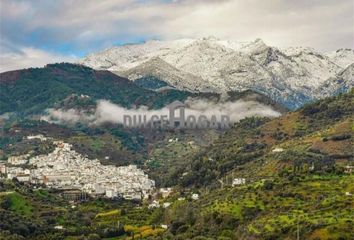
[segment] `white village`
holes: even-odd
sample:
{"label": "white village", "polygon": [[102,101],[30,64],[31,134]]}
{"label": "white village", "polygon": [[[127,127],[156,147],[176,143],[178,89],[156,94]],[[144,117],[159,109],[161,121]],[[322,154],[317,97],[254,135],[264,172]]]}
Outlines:
{"label": "white village", "polygon": [[[29,154],[9,157],[7,164],[0,164],[0,173],[5,177],[9,179],[15,178],[19,181],[36,185],[44,185],[49,188],[62,189],[75,189],[92,196],[103,196],[109,198],[121,197],[127,199],[135,199],[140,200],[146,198],[151,194],[155,187],[155,182],[149,178],[144,172],[135,165],[124,166],[102,165],[97,159],[91,160],[73,150],[71,145],[62,141],[54,141],[55,150],[49,154],[29,157]],[[33,139],[34,136],[28,136],[28,139]],[[41,135],[36,137],[43,140]]]}

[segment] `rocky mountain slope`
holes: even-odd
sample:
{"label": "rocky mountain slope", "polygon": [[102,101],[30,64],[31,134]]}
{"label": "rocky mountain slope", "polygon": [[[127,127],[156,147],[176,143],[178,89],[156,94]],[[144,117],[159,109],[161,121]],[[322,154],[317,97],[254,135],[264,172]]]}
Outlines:
{"label": "rocky mountain slope", "polygon": [[[98,100],[106,100],[123,107],[128,108],[133,108],[144,105],[151,109],[159,109],[176,100],[184,101],[188,98],[199,99],[216,103],[229,101],[234,102],[238,100],[251,101],[267,106],[280,112],[287,111],[283,107],[262,94],[251,91],[235,92],[229,92],[228,94],[208,93],[199,93],[179,90],[169,86],[164,82],[154,78],[142,78],[134,82],[104,70],[95,70],[85,66],[66,63],[50,64],[43,68],[38,68],[28,69],[6,72],[0,74],[0,114],[11,113],[16,113],[22,117],[27,115],[36,114],[42,114],[44,110],[51,108],[68,110],[72,109],[87,110],[94,109]],[[252,96],[258,96],[255,98],[249,98]],[[181,77],[179,80],[184,81]]]}
{"label": "rocky mountain slope", "polygon": [[[340,86],[354,86],[354,79],[351,74],[341,74],[348,71],[352,68],[350,64],[354,63],[354,49],[341,49],[327,54],[321,53],[311,48],[302,47],[282,49],[266,45],[262,40],[258,39],[252,42],[242,42],[224,41],[210,37],[199,39],[186,39],[171,41],[149,41],[143,44],[127,45],[107,49],[101,52],[90,54],[79,62],[95,69],[108,70],[133,80],[148,76],[158,78],[179,89],[201,92],[214,92],[239,91],[250,89],[263,93],[279,103],[283,104],[292,109],[299,107],[306,103],[324,96],[329,96],[349,88]],[[334,87],[338,79],[343,79],[339,87]]]}

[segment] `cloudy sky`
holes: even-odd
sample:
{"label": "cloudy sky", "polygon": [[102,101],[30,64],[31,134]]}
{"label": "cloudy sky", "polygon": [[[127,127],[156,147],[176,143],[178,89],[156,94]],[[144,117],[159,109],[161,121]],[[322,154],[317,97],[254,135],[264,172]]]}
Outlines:
{"label": "cloudy sky", "polygon": [[33,66],[42,66],[46,63],[64,61],[74,61],[88,53],[106,48],[115,45],[140,42],[151,39],[198,38],[208,36],[214,36],[218,38],[242,41],[250,41],[261,37],[264,42],[270,45],[283,47],[288,46],[306,46],[313,47],[321,51],[330,51],[340,48],[354,48],[354,0],[207,0],[53,0],[0,0],[1,4],[0,25],[0,72],[15,69]]}

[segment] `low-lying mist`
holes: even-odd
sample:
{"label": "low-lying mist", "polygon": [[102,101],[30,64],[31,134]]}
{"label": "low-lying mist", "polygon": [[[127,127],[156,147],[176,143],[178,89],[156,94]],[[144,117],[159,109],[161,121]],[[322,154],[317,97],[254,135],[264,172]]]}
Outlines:
{"label": "low-lying mist", "polygon": [[[50,122],[65,124],[83,123],[91,125],[99,125],[105,123],[123,123],[123,115],[146,115],[148,120],[154,115],[160,116],[165,115],[169,116],[169,110],[167,106],[157,110],[149,109],[145,106],[141,106],[137,108],[128,109],[106,100],[99,100],[95,110],[90,112],[78,109],[47,109],[47,114],[40,119]],[[215,102],[203,99],[196,99],[190,98],[185,101],[185,116],[192,115],[198,118],[201,115],[205,115],[209,120],[213,115],[217,117],[223,115],[228,115],[232,124],[244,118],[253,116],[272,117],[277,117],[282,114],[271,107],[255,101],[248,101],[240,100],[233,102]]]}

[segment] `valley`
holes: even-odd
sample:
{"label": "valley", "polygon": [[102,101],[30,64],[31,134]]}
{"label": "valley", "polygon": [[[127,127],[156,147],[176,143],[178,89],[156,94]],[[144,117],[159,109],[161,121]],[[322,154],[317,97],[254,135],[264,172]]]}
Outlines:
{"label": "valley", "polygon": [[[110,199],[107,195],[102,197],[90,195],[81,200],[69,201],[65,199],[59,189],[43,187],[32,189],[29,184],[16,180],[2,180],[1,211],[8,220],[2,220],[2,236],[10,236],[14,239],[21,239],[21,235],[29,239],[77,239],[81,237],[127,239],[139,238],[154,239],[238,239],[252,239],[295,238],[298,233],[301,238],[312,239],[326,239],[335,238],[350,239],[353,235],[351,230],[353,211],[352,188],[353,148],[353,92],[322,100],[276,118],[258,117],[248,117],[236,123],[231,129],[224,131],[209,129],[194,131],[186,129],[165,131],[137,130],[123,130],[113,124],[99,126],[65,125],[32,119],[22,120],[14,118],[5,121],[2,136],[2,160],[6,160],[9,156],[30,153],[34,156],[52,153],[53,147],[50,138],[71,143],[74,150],[92,159],[98,158],[101,164],[113,164],[119,166],[135,164],[156,182],[156,188],[150,188],[151,194],[145,200],[133,201],[123,198]],[[41,140],[27,137],[39,134],[46,137]],[[17,221],[23,225],[8,225],[9,221]],[[80,225],[83,220],[86,226]]]}

